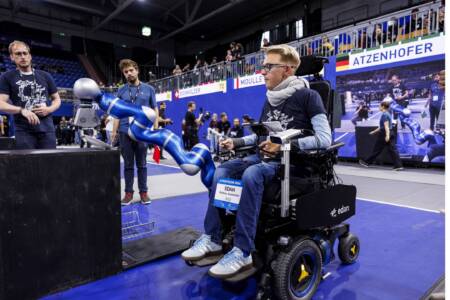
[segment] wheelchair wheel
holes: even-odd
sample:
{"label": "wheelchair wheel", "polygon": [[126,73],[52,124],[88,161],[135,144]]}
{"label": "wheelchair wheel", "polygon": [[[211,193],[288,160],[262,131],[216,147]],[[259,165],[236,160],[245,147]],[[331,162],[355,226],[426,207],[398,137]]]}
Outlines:
{"label": "wheelchair wheel", "polygon": [[303,238],[294,243],[288,252],[281,252],[278,257],[275,272],[275,288],[274,292],[279,300],[302,300],[311,299],[316,291],[321,279],[322,267],[322,259],[320,249],[313,240],[307,238]]}
{"label": "wheelchair wheel", "polygon": [[360,243],[358,237],[350,233],[347,234],[339,238],[339,242],[338,253],[340,260],[345,264],[350,264],[354,263],[357,259],[359,255],[360,249]]}

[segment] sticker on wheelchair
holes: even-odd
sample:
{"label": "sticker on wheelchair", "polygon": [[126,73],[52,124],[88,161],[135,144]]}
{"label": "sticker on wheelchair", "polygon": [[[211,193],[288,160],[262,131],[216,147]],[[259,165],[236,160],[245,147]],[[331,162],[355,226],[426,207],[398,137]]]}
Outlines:
{"label": "sticker on wheelchair", "polygon": [[242,192],[242,184],[241,180],[230,179],[220,179],[216,187],[216,193],[215,193],[213,205],[219,208],[230,210],[236,210],[238,209],[241,196]]}

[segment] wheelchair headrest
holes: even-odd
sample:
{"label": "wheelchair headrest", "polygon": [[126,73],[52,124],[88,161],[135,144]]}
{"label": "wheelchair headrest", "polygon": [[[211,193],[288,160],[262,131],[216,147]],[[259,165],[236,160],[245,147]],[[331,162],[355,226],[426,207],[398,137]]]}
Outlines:
{"label": "wheelchair headrest", "polygon": [[300,66],[297,70],[296,72],[296,76],[301,76],[317,74],[323,69],[324,64],[329,63],[328,58],[319,56],[311,55],[307,55],[309,56],[302,56],[301,58],[301,62]]}

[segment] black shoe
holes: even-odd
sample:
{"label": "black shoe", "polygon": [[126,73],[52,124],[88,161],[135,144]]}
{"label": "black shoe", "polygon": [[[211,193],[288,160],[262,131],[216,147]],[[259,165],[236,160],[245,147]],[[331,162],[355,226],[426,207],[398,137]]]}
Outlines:
{"label": "black shoe", "polygon": [[168,158],[166,158],[162,156],[161,155],[160,160],[166,160]]}

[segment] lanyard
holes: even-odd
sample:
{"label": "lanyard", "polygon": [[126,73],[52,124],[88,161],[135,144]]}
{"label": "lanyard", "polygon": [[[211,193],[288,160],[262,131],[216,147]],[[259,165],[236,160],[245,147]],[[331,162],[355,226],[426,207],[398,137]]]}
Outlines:
{"label": "lanyard", "polygon": [[130,101],[134,104],[140,92],[140,82],[138,86],[137,85],[137,90],[133,98],[132,96],[131,89],[129,83],[128,85],[128,89]]}

